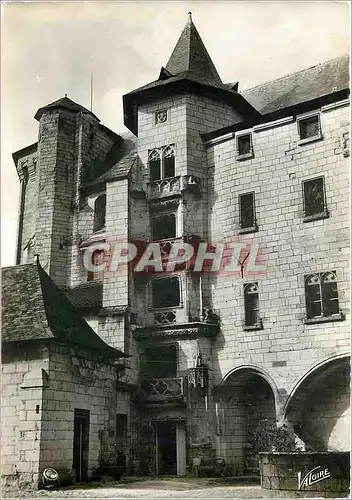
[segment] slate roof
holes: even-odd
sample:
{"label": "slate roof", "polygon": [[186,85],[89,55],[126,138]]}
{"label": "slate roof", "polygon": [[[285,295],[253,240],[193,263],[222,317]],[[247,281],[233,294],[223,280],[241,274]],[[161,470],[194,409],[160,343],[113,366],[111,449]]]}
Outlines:
{"label": "slate roof", "polygon": [[189,12],[189,18],[176,44],[165,68],[162,68],[158,79],[131,92],[131,94],[159,86],[164,86],[176,81],[186,79],[198,83],[212,86],[220,88],[224,90],[232,90],[223,84],[219,75],[195,26]]}
{"label": "slate roof", "polygon": [[83,309],[100,308],[102,307],[103,285],[100,283],[87,283],[87,284],[64,290],[63,291],[66,297],[76,309]]}
{"label": "slate roof", "polygon": [[346,55],[311,67],[295,73],[290,74],[278,79],[264,83],[250,89],[241,92],[245,99],[262,114],[267,114],[302,103],[306,102],[349,88],[349,56]]}
{"label": "slate roof", "polygon": [[137,146],[134,136],[129,135],[123,138],[121,146],[115,155],[115,161],[110,161],[114,158],[106,159],[106,165],[110,165],[106,171],[95,179],[90,182],[84,184],[81,188],[88,188],[104,183],[128,176],[134,163],[138,161]]}
{"label": "slate roof", "polygon": [[213,63],[201,38],[192,20],[191,13],[189,13],[189,17],[169,60],[165,68],[169,72],[174,75],[186,72],[206,79],[209,84],[222,84],[221,79]]}
{"label": "slate roof", "polygon": [[192,87],[192,91],[216,95],[216,98],[229,103],[243,114],[257,116],[257,110],[236,91],[236,85],[225,85],[222,81],[190,16],[165,68],[162,67],[158,79],[123,95],[124,113],[124,123],[136,136],[138,130],[136,108],[136,102],[147,102],[151,95],[156,95],[158,91],[172,94],[172,89],[183,92],[188,87]]}
{"label": "slate roof", "polygon": [[76,311],[74,307],[38,263],[7,267],[2,270],[2,299],[3,303],[2,316],[2,341],[6,343],[44,339],[55,339],[66,344],[77,344],[83,347],[89,348],[113,357],[125,357],[122,352],[107,345]]}
{"label": "slate roof", "polygon": [[76,103],[70,99],[66,96],[59,99],[51,103],[50,103],[43,107],[39,108],[34,117],[35,119],[39,121],[43,113],[48,109],[52,108],[52,109],[56,108],[67,109],[71,111],[78,112],[80,111],[84,113],[90,114],[95,117],[99,122],[100,120],[91,111],[81,105]]}
{"label": "slate roof", "polygon": [[97,179],[97,181],[112,181],[117,179],[128,175],[133,165],[138,159],[138,154],[136,150],[129,153],[125,156],[119,161],[109,170],[104,174]]}

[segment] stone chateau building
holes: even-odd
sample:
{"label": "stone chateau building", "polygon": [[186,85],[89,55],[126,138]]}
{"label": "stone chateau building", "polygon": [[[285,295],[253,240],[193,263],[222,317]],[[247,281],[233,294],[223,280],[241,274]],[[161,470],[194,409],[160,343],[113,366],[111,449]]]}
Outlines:
{"label": "stone chateau building", "polygon": [[[21,185],[17,265],[3,269],[3,348],[2,469],[7,481],[37,482],[46,466],[73,474],[77,481],[119,469],[131,474],[186,475],[197,458],[210,474],[218,457],[223,457],[230,475],[253,471],[258,442],[276,425],[286,424],[288,432],[304,450],[349,450],[349,339],[350,335],[349,260],[350,125],[348,56],[335,59],[242,92],[240,83],[223,83],[190,17],[165,67],[161,68],[156,80],[123,96],[125,124],[132,134],[124,138],[101,124],[97,115],[66,97],[40,108],[34,116],[39,125],[38,141],[12,154]],[[236,267],[212,271],[212,256],[206,255],[208,264],[200,271],[195,269],[194,260],[155,272],[137,272],[134,266],[122,265],[114,272],[107,263],[119,242],[136,243],[141,250],[150,242],[159,242],[164,264],[174,243],[207,244],[215,257],[224,248],[223,258],[235,261]],[[87,254],[97,266],[88,271],[83,259]]]}

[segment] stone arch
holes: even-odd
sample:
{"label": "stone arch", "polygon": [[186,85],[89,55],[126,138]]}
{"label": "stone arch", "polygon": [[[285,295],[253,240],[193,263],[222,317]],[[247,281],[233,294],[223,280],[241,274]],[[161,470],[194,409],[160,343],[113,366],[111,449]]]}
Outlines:
{"label": "stone arch", "polygon": [[295,432],[306,445],[307,450],[316,451],[344,451],[349,449],[350,435],[350,396],[349,391],[350,377],[349,373],[350,369],[349,354],[340,354],[323,360],[317,363],[306,372],[294,386],[284,407],[285,420],[293,426]]}
{"label": "stone arch", "polygon": [[241,365],[229,371],[222,380],[219,387],[217,407],[220,408],[221,423],[218,427],[220,431],[219,447],[218,454],[224,457],[226,462],[234,465],[234,474],[253,473],[258,472],[258,462],[256,444],[256,436],[262,434],[276,426],[277,420],[277,411],[276,406],[278,398],[278,391],[276,383],[267,372],[254,365]]}
{"label": "stone arch", "polygon": [[280,400],[278,386],[276,382],[272,376],[265,370],[261,367],[255,365],[250,364],[242,365],[237,367],[230,369],[222,379],[220,383],[220,387],[223,387],[231,376],[237,373],[242,371],[247,370],[255,374],[260,376],[268,383],[272,390],[275,400],[275,404],[277,413],[281,412],[280,411]]}

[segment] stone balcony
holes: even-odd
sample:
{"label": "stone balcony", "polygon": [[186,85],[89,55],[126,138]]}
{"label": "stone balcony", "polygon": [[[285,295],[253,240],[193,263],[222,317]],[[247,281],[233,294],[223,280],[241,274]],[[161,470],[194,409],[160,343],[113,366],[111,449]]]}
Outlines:
{"label": "stone balcony", "polygon": [[149,326],[137,326],[133,329],[133,333],[136,340],[146,340],[150,341],[153,339],[161,338],[166,339],[166,338],[183,339],[195,339],[203,337],[208,338],[215,338],[218,334],[220,329],[220,325],[216,323],[199,322],[191,322],[163,324],[156,324]]}
{"label": "stone balcony", "polygon": [[156,378],[147,380],[142,383],[139,398],[142,401],[149,403],[185,403],[185,381],[184,377],[177,377],[175,378]]}
{"label": "stone balcony", "polygon": [[183,192],[188,192],[193,193],[200,196],[201,192],[201,183],[200,179],[192,175],[185,175],[181,176],[174,177],[153,181],[148,184],[147,193],[148,199],[153,200],[162,199],[170,197],[181,196]]}

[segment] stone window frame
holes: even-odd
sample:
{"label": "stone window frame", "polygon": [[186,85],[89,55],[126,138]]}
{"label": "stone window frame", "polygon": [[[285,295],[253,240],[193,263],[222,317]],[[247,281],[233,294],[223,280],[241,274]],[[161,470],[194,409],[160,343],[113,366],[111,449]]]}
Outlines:
{"label": "stone window frame", "polygon": [[[305,144],[317,141],[324,139],[323,138],[321,123],[321,114],[320,110],[314,111],[302,114],[296,116],[297,127],[297,131],[299,140],[298,141],[298,145],[305,145]],[[302,123],[316,117],[318,121],[318,133],[314,135],[302,138],[302,134],[301,125]]]}
{"label": "stone window frame", "polygon": [[[325,175],[321,175],[315,177],[302,180],[302,188],[303,210],[303,222],[310,222],[323,219],[329,218],[330,214],[327,208]],[[315,213],[309,213],[307,209],[306,202],[306,192],[305,190],[308,183],[312,183],[314,181],[318,181],[322,180],[322,186],[323,206],[323,210]]]}
{"label": "stone window frame", "polygon": [[[263,324],[261,316],[260,318],[259,295],[259,287],[258,282],[247,282],[243,284],[244,309],[245,316],[243,323],[243,331],[262,330],[263,328]],[[249,312],[248,308],[248,304],[246,301],[246,297],[251,294],[253,295],[256,294],[257,296],[257,308],[255,309],[257,312],[257,317],[255,322],[251,323],[248,322],[247,316]],[[249,291],[251,287],[256,289],[253,291]]]}
{"label": "stone window frame", "polygon": [[[150,219],[151,217],[151,239],[154,243],[154,241],[159,241],[172,240],[177,238],[180,237],[179,224],[178,207],[174,210],[170,210],[152,213]],[[170,216],[173,215],[175,219],[175,235],[166,238],[158,239],[155,238],[153,232],[153,222],[155,219],[159,219],[164,217],[166,216]]]}
{"label": "stone window frame", "polygon": [[[240,193],[238,196],[239,218],[239,234],[244,234],[256,232],[258,231],[258,228],[256,212],[256,208],[255,191],[249,191],[244,193]],[[251,226],[242,226],[242,221],[241,198],[247,195],[253,195],[253,225]]]}
{"label": "stone window frame", "polygon": [[[171,179],[175,177],[176,171],[176,145],[173,143],[159,147],[156,147],[148,150],[148,170],[150,182],[157,182],[166,179]],[[173,167],[174,171],[172,176],[165,177],[165,152],[170,148],[173,153],[172,157],[174,158],[174,163]],[[160,178],[151,180],[151,173],[150,165],[151,161],[159,158],[160,164]]]}
{"label": "stone window frame", "polygon": [[[95,232],[104,230],[106,225],[107,200],[107,196],[105,192],[100,194],[95,198],[94,203],[94,212],[93,231],[95,234]],[[105,203],[101,206],[100,206],[102,199]]]}
{"label": "stone window frame", "polygon": [[[155,125],[160,126],[164,125],[164,124],[169,122],[169,109],[161,109],[154,112],[154,119]],[[158,115],[162,113],[166,113],[166,119],[163,121],[159,121]]]}
{"label": "stone window frame", "polygon": [[[236,152],[236,161],[240,161],[249,159],[254,158],[253,138],[253,134],[252,130],[246,130],[236,134],[235,136]],[[240,139],[246,136],[249,136],[250,140],[250,151],[245,153],[240,153],[240,149],[239,145]]]}
{"label": "stone window frame", "polygon": [[[327,271],[307,274],[304,277],[305,301],[306,305],[306,314],[304,322],[307,324],[312,324],[329,322],[334,321],[340,321],[344,320],[344,316],[339,307],[339,296],[337,286],[338,281],[337,278],[337,274],[335,270],[331,271]],[[336,290],[332,290],[337,293],[335,297],[329,299],[329,293],[327,285],[332,283],[336,283]],[[316,295],[316,300],[309,300],[309,286],[316,287],[318,292]],[[329,303],[336,300],[338,312],[331,312],[328,308]],[[312,310],[313,304],[319,304],[320,311],[320,315],[315,315]],[[326,280],[324,279],[330,275],[334,279]]]}
{"label": "stone window frame", "polygon": [[[95,272],[91,271],[88,271],[87,276],[87,283],[102,283],[104,279],[105,271],[106,270],[102,270],[102,271]],[[99,258],[97,262],[93,262],[96,264],[103,264],[105,261],[105,251],[101,249],[97,249],[91,254],[92,263],[95,259],[94,255],[99,255]],[[102,255],[102,260],[101,258]]]}
{"label": "stone window frame", "polygon": [[[185,288],[182,278],[179,274],[171,274],[166,276],[161,276],[155,277],[150,279],[147,286],[147,291],[148,297],[147,301],[149,305],[149,310],[156,312],[166,310],[180,309],[184,308],[184,304],[183,295]],[[179,304],[176,306],[154,307],[153,302],[153,282],[160,280],[174,279],[177,278],[179,282]]]}
{"label": "stone window frame", "polygon": [[[139,355],[145,359],[146,351],[149,349],[160,348],[164,347],[169,348],[173,347],[175,351],[175,355],[176,375],[173,377],[168,377],[171,378],[176,378],[179,376],[180,364],[180,350],[179,345],[177,342],[173,341],[169,342],[159,342],[156,344],[146,344],[140,349],[139,354]],[[167,378],[165,377],[154,377],[157,378]]]}

